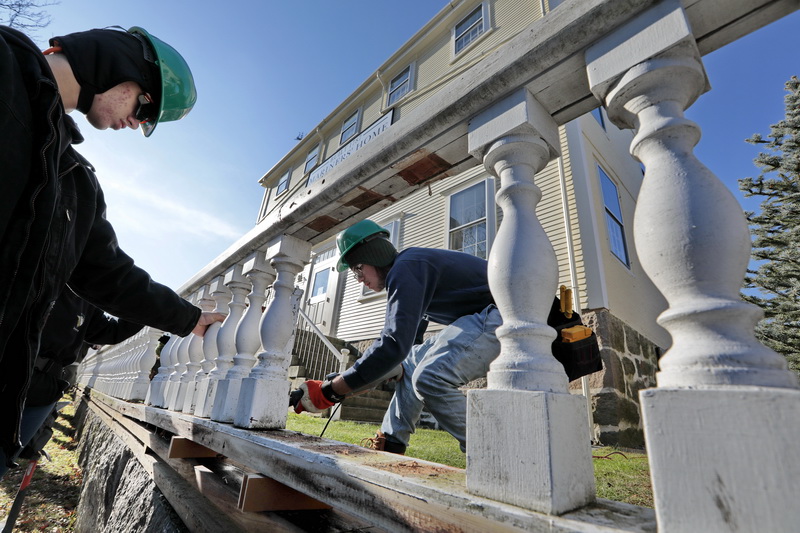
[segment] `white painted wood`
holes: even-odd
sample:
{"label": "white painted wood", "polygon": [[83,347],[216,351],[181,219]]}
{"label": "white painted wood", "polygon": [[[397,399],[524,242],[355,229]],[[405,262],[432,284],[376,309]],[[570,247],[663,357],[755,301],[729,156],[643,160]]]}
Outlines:
{"label": "white painted wood", "polygon": [[213,406],[217,396],[217,388],[220,380],[224,379],[233,364],[233,358],[236,353],[235,336],[237,327],[245,311],[245,300],[250,289],[250,285],[242,274],[242,264],[236,264],[227,271],[223,277],[223,283],[230,292],[232,298],[228,304],[228,316],[222,324],[216,338],[218,355],[214,369],[209,374],[205,394],[201,396],[196,408],[195,415],[206,418],[211,416]]}
{"label": "white painted wood", "polygon": [[160,358],[160,365],[157,373],[151,382],[146,403],[158,407],[163,407],[165,404],[165,388],[170,376],[174,362],[172,358],[171,353],[180,338],[172,334],[169,339],[161,351]]}
{"label": "white painted wood", "polygon": [[296,276],[310,260],[311,243],[284,235],[270,243],[267,249],[266,256],[277,273],[276,280],[272,286],[273,296],[260,321],[260,337],[263,350],[257,354],[257,362],[246,379],[242,380],[240,400],[234,423],[237,427],[258,428],[284,428],[286,423],[289,390],[288,369],[291,357],[289,341],[293,333],[297,318],[297,298],[293,297]]}
{"label": "white painted wood", "polygon": [[[209,327],[204,336],[203,349],[205,357],[202,364],[202,376],[198,378],[193,402],[195,416],[209,416],[206,408],[211,380],[210,375],[218,366],[218,359],[220,355],[218,343],[218,338],[224,322],[216,322]],[[226,315],[226,319],[230,311],[229,304],[231,300],[231,291],[224,284],[224,276],[217,276],[209,286],[210,295],[215,300],[215,311]]]}
{"label": "white painted wood", "polygon": [[[216,336],[220,323],[216,322],[207,328],[204,336],[193,335],[189,348],[190,360],[186,370],[185,383],[182,376],[182,386],[186,389],[183,402],[177,410],[189,413],[194,412],[196,403],[198,383],[205,377],[213,364],[213,360],[216,356]],[[214,311],[217,304],[216,300],[212,297],[210,283],[202,288],[199,295],[198,306],[205,312]],[[209,362],[209,353],[211,353],[211,359]],[[208,344],[209,351],[205,348]],[[210,351],[213,346],[213,352]]]}
{"label": "white painted wood", "polygon": [[165,407],[171,410],[175,410],[178,404],[182,402],[182,397],[179,402],[180,386],[180,379],[186,368],[189,358],[188,349],[191,338],[191,335],[180,338],[180,342],[176,345],[174,353],[175,364],[168,383],[165,390],[165,394],[166,402]]}
{"label": "white painted wood", "polygon": [[242,270],[243,275],[249,280],[252,288],[247,297],[248,306],[237,327],[235,336],[236,354],[233,358],[234,364],[228,371],[224,380],[220,380],[211,414],[212,419],[225,422],[233,422],[240,399],[241,382],[249,373],[256,361],[255,354],[261,346],[261,340],[259,334],[259,324],[262,313],[262,308],[266,300],[266,290],[275,278],[272,268],[268,265],[263,251],[256,251],[243,263]]}
{"label": "white painted wood", "polygon": [[513,390],[470,390],[468,394],[468,413],[467,452],[468,459],[467,487],[470,492],[496,500],[545,513],[557,515],[592,503],[595,498],[591,444],[584,397],[579,395]]}
{"label": "white painted wood", "polygon": [[660,388],[640,392],[650,466],[652,474],[659,533],[673,533],[693,531],[707,533],[752,532],[796,532],[800,521],[800,507],[797,500],[800,469],[800,391],[776,388],[726,386],[699,390]]}
{"label": "white painted wood", "polygon": [[559,153],[560,144],[557,125],[527,90],[521,90],[471,119],[469,152],[482,159],[488,171],[500,178],[501,186],[496,199],[503,210],[503,222],[489,257],[489,282],[497,306],[503,317],[503,325],[496,330],[502,351],[490,367],[487,390],[471,390],[468,395],[467,432],[467,488],[470,492],[544,513],[559,514],[587,505],[595,499],[595,492],[585,400],[567,393],[567,379],[560,364],[552,355],[550,346],[556,332],[546,323],[558,281],[558,269],[554,250],[535,213],[541,194],[533,176]]}
{"label": "white painted wood", "polygon": [[143,338],[143,348],[132,363],[135,373],[128,400],[145,400],[149,391],[150,381],[149,376],[156,359],[155,351],[158,344],[158,340],[163,333],[162,331],[152,328],[146,327],[144,332],[140,332]]}
{"label": "white painted wood", "polygon": [[[636,36],[615,47],[607,44],[619,40],[614,34],[605,38],[586,54],[600,64],[612,64],[621,74],[592,77],[592,90],[607,106],[609,118],[622,127],[637,127],[630,150],[647,168],[638,200],[634,229],[642,266],[670,304],[657,321],[671,333],[673,345],[659,360],[658,388],[640,393],[659,527],[661,532],[792,531],[798,524],[796,497],[800,408],[797,375],[788,370],[785,359],[757,342],[753,332],[762,310],[739,299],[739,292],[750,256],[750,237],[744,213],[729,190],[692,154],[701,132],[697,125],[683,117],[683,112],[706,88],[706,77],[693,39],[673,24],[676,12],[664,13],[654,10],[646,15],[653,25],[640,27]],[[661,41],[663,49],[658,56],[642,61],[627,45],[652,39]],[[673,29],[671,42],[665,39],[666,27]]]}
{"label": "white painted wood", "polygon": [[[657,320],[672,335],[673,345],[659,361],[658,385],[666,387],[729,384],[786,387],[797,387],[797,375],[787,370],[785,359],[757,342],[752,331],[762,315],[761,309],[740,300],[739,292],[750,255],[750,233],[741,208],[729,190],[691,152],[701,136],[699,127],[683,117],[683,112],[706,88],[706,78],[695,44],[682,31],[674,34],[674,46],[657,58],[634,65],[617,81],[603,92],[603,78],[596,78],[598,94],[606,103],[609,117],[619,125],[638,128],[630,150],[647,168],[633,224],[640,259],[646,272],[668,301],[669,307]],[[639,56],[626,54],[624,49],[606,47],[604,38],[597,46],[621,63]],[[609,58],[598,53],[586,53],[598,57],[597,62],[608,62]],[[656,19],[655,28],[659,32],[663,29]]]}
{"label": "white painted wood", "polygon": [[501,355],[492,363],[488,378],[489,388],[501,389],[567,392],[567,380],[562,367],[552,356],[550,345],[556,333],[546,322],[558,281],[558,269],[552,246],[535,214],[541,191],[534,183],[534,175],[559,153],[557,126],[530,94],[523,89],[472,119],[470,134],[470,153],[483,160],[487,170],[500,178],[501,186],[496,199],[503,210],[504,218],[489,258],[489,283],[498,308],[503,316],[503,326],[496,331],[502,346]]}

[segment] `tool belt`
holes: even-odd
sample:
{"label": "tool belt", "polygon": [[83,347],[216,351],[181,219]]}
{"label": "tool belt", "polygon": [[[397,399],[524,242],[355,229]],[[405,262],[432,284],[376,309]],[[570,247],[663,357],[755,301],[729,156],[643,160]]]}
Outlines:
{"label": "tool belt", "polygon": [[562,310],[561,301],[556,296],[548,318],[548,324],[556,330],[557,336],[552,345],[552,352],[554,356],[563,366],[570,382],[603,369],[597,336],[591,329],[583,325],[580,315],[574,311],[570,312],[571,316],[567,317]]}

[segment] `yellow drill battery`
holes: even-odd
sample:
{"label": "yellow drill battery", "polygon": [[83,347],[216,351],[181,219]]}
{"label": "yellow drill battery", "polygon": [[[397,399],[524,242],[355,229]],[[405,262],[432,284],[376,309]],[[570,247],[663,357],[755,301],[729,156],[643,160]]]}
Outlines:
{"label": "yellow drill battery", "polygon": [[591,336],[592,332],[591,328],[581,325],[577,325],[561,330],[562,338],[564,342],[576,342],[582,340]]}

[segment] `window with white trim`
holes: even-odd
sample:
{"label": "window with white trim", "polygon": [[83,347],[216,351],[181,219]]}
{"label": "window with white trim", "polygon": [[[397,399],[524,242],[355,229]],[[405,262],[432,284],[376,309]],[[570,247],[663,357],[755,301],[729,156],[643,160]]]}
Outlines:
{"label": "window with white trim", "polygon": [[266,189],[263,197],[261,206],[259,211],[259,215],[257,221],[257,223],[264,219],[267,213],[269,194],[270,196],[270,190]]}
{"label": "window with white trim", "polygon": [[353,114],[344,121],[341,128],[340,141],[340,145],[344,144],[358,133],[359,129],[360,110],[356,110]]}
{"label": "window with white trim", "polygon": [[286,191],[289,187],[291,169],[289,169],[281,176],[277,184],[275,194],[276,197]]}
{"label": "window with white trim", "polygon": [[307,173],[311,170],[318,164],[319,158],[320,145],[318,143],[313,149],[308,152],[305,162],[304,169],[304,173],[308,174]]}
{"label": "window with white trim", "polygon": [[[399,253],[400,249],[400,236],[402,215],[381,225],[381,227],[387,230],[390,234],[389,239]],[[361,292],[361,297],[378,294],[364,285],[362,285]]]}
{"label": "window with white trim", "polygon": [[387,106],[391,106],[412,90],[413,80],[413,64],[407,67],[391,80],[389,87],[389,91],[387,101]]}
{"label": "window with white trim", "polygon": [[491,197],[493,193],[493,180],[482,180],[449,196],[448,211],[448,249],[460,251],[486,259],[490,248],[494,229],[494,219],[493,215],[494,203]]}
{"label": "window with white trim", "polygon": [[626,267],[630,266],[625,236],[624,226],[617,186],[600,166],[598,166],[598,171],[600,179],[606,217],[606,223],[609,240],[610,250]]}
{"label": "window with white trim", "polygon": [[482,3],[456,25],[453,30],[454,55],[457,55],[485,32],[488,26],[488,9],[486,3]]}

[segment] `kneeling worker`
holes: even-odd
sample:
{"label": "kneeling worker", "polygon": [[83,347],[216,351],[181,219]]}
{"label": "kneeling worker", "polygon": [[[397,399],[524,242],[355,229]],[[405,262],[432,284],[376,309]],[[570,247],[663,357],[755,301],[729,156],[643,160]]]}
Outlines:
{"label": "kneeling worker", "polygon": [[[436,418],[439,425],[458,440],[462,451],[466,451],[466,397],[459,388],[471,381],[486,376],[490,363],[500,354],[500,344],[494,333],[502,319],[489,291],[486,260],[461,252],[437,249],[412,247],[398,253],[390,241],[388,232],[370,219],[355,224],[338,235],[337,244],[340,256],[337,266],[339,272],[349,268],[357,280],[373,291],[387,290],[385,324],[379,337],[351,368],[331,380],[305,383],[306,396],[296,410],[322,410],[342,400],[347,394],[384,379],[401,363],[403,372],[396,385],[395,392],[383,421],[381,431],[373,440],[373,448],[403,454],[424,407]],[[447,326],[437,334],[421,342],[429,320]]]}

